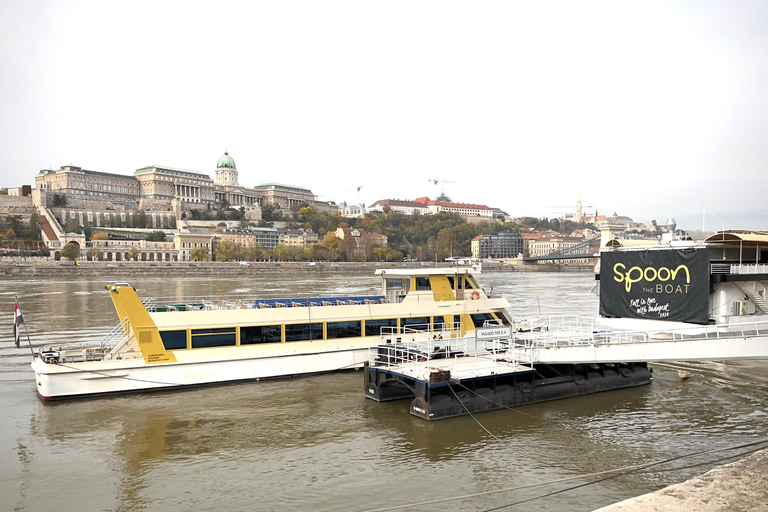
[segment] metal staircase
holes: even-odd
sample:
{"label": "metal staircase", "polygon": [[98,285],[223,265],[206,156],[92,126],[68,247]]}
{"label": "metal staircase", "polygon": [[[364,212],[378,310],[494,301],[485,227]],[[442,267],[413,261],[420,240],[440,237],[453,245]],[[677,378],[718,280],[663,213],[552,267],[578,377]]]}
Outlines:
{"label": "metal staircase", "polygon": [[749,286],[745,283],[741,283],[734,281],[734,284],[753,302],[760,313],[764,314],[768,314],[768,304],[762,296],[755,290]]}

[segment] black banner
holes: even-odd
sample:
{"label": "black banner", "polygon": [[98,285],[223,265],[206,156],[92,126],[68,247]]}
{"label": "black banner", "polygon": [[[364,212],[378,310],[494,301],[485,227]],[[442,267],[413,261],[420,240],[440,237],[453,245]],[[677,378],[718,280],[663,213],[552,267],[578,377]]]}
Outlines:
{"label": "black banner", "polygon": [[709,263],[707,250],[671,250],[618,251],[601,253],[600,274],[600,315],[607,317],[625,317],[708,324]]}

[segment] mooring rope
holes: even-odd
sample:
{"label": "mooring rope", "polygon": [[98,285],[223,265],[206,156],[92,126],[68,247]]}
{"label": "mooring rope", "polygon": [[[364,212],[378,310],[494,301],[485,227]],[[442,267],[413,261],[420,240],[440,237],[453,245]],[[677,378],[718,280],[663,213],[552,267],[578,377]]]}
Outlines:
{"label": "mooring rope", "polygon": [[[768,444],[768,437],[758,441],[704,451],[695,452],[645,464],[628,466],[597,472],[573,476],[547,481],[500,489],[438,499],[374,509],[370,509],[360,512],[386,512],[390,511],[461,500],[521,490],[572,481],[615,473],[620,473],[614,476],[621,476],[672,461],[701,455],[705,455],[742,448]],[[563,490],[557,492],[563,492],[609,479],[605,478]],[[523,502],[518,502],[505,505],[501,508],[512,506]],[[539,499],[555,493],[550,493],[532,499]],[[484,511],[489,512],[498,508]]]}

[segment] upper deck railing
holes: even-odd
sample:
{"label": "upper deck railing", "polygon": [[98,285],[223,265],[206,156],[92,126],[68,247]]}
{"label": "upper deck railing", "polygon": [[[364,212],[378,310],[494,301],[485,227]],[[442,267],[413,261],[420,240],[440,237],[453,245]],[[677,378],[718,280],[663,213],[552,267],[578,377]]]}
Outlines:
{"label": "upper deck railing", "polygon": [[720,263],[710,263],[711,274],[718,274],[745,275],[752,274],[768,274],[768,264],[742,264]]}

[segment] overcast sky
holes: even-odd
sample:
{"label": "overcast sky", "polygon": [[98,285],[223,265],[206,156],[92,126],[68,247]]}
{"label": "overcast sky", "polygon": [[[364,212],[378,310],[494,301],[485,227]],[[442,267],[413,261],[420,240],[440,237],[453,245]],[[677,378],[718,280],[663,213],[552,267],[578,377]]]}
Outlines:
{"label": "overcast sky", "polygon": [[0,4],[2,142],[0,146],[0,187],[32,183],[38,170],[70,164],[97,171],[128,174],[143,166],[158,164],[211,173],[226,146],[236,162],[241,186],[276,182],[308,187],[323,200],[357,202],[371,203],[384,198],[411,199],[444,191],[456,201],[499,207],[512,215],[554,216],[572,210],[579,193],[587,210],[631,216],[637,220],[693,219],[682,227],[701,228],[703,204],[708,204],[707,227],[768,229],[768,1],[572,1],[554,2],[348,1],[132,2],[3,0]]}

